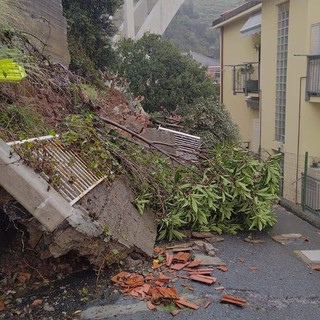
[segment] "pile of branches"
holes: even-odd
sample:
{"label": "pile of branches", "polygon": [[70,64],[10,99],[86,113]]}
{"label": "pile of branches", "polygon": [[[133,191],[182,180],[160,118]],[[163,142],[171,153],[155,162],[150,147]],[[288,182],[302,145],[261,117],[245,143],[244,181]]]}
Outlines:
{"label": "pile of branches", "polygon": [[[121,174],[130,176],[131,186],[136,196],[135,205],[142,215],[147,207],[151,208],[157,215],[159,230],[159,239],[183,238],[182,229],[235,233],[241,230],[261,230],[272,225],[276,222],[272,206],[278,198],[280,170],[279,163],[279,155],[272,155],[267,160],[263,161],[250,152],[233,145],[223,145],[210,149],[203,150],[199,155],[198,163],[186,161],[172,154],[162,151],[157,142],[148,140],[110,120],[99,118],[93,114],[71,116],[65,123],[61,140],[65,146],[85,159],[90,159],[88,163],[92,170],[107,175],[110,183]],[[135,139],[125,138],[117,129],[130,133]],[[23,144],[19,151],[20,155],[25,159],[28,154],[23,152]],[[37,165],[37,168],[46,167]],[[138,143],[136,139],[142,140]]]}

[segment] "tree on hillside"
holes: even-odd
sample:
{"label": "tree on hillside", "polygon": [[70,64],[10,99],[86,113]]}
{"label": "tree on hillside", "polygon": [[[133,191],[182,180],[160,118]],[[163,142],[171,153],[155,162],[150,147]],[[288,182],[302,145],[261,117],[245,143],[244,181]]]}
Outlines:
{"label": "tree on hillside", "polygon": [[143,105],[146,111],[150,112],[159,111],[163,109],[170,111],[176,110],[177,107],[185,107],[191,105],[200,97],[205,98],[216,94],[216,88],[211,79],[206,75],[205,70],[195,61],[187,56],[183,56],[175,46],[170,42],[161,39],[161,36],[153,34],[145,34],[142,38],[136,41],[129,39],[124,40],[118,44],[117,50],[120,60],[117,71],[120,77],[128,78],[130,89],[134,95],[141,95],[145,97]]}
{"label": "tree on hillside", "polygon": [[177,110],[182,116],[182,123],[189,133],[197,135],[201,137],[206,146],[215,146],[221,143],[231,142],[235,142],[239,140],[239,131],[237,126],[231,119],[231,117],[225,106],[219,103],[213,98],[199,99],[194,103],[192,107],[184,110]]}
{"label": "tree on hillside", "polygon": [[163,36],[163,39],[170,40],[178,47],[181,52],[195,51],[205,55],[219,57],[219,37],[217,37],[207,21],[203,21],[194,2],[190,0],[184,4],[168,27]]}
{"label": "tree on hillside", "polygon": [[235,7],[240,4],[244,0],[186,0],[168,27],[163,36],[164,39],[170,40],[183,52],[191,51],[198,52],[205,55],[219,59],[219,30],[214,30],[211,26],[213,20],[219,17],[221,13]]}
{"label": "tree on hillside", "polygon": [[63,0],[64,15],[66,16],[68,23],[68,39],[71,56],[71,60],[70,69],[82,75],[87,76],[93,74],[98,69],[103,69],[114,64],[116,59],[116,55],[112,47],[111,38],[117,30],[112,23],[112,18],[115,12],[120,6],[123,1],[119,0]]}

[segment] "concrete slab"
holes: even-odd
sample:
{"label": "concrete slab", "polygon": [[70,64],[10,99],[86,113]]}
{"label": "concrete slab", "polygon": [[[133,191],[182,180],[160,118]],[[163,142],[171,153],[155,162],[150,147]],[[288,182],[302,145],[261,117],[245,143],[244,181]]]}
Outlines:
{"label": "concrete slab", "polygon": [[295,240],[303,238],[301,234],[297,234],[293,233],[291,234],[284,234],[272,236],[272,239],[276,242],[280,243],[281,244],[286,244]]}
{"label": "concrete slab", "polygon": [[129,187],[129,183],[124,176],[113,182],[113,184],[107,188],[103,182],[79,201],[79,205],[91,214],[103,228],[107,237],[108,235],[114,240],[128,248],[134,248],[152,257],[157,231],[155,217],[152,211],[146,210],[142,216],[133,204],[134,198],[132,192]]}
{"label": "concrete slab", "polygon": [[208,265],[215,266],[226,265],[220,258],[216,257],[209,256],[205,254],[195,254],[194,257],[195,260],[202,260],[201,266],[202,265]]}
{"label": "concrete slab", "polygon": [[0,139],[0,164],[1,168],[0,185],[10,194],[45,227],[50,232],[54,231],[60,224],[73,214],[78,214],[78,210],[74,208],[57,192],[52,188],[48,188],[48,183],[38,174],[34,172],[34,170],[22,164],[19,157],[4,141]]}
{"label": "concrete slab", "polygon": [[298,250],[294,251],[298,256],[302,258],[305,262],[313,264],[320,263],[320,250]]}

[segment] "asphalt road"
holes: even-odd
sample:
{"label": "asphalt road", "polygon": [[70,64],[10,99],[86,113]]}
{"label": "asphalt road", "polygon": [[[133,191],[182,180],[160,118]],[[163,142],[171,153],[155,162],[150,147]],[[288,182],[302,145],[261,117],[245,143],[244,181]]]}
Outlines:
{"label": "asphalt road", "polygon": [[[262,320],[300,320],[304,319],[313,320],[320,320],[320,271],[313,271],[306,262],[305,262],[292,251],[299,250],[320,250],[320,236],[318,230],[281,207],[276,208],[278,220],[277,226],[263,233],[242,234],[237,236],[225,235],[225,241],[213,244],[218,250],[217,256],[225,262],[230,271],[224,273],[216,269],[213,274],[218,280],[216,284],[211,286],[195,283],[191,283],[195,290],[188,293],[184,292],[180,284],[182,280],[178,280],[175,284],[176,288],[191,301],[200,303],[209,299],[213,301],[207,309],[202,307],[196,311],[182,311],[174,318],[181,320],[199,319]],[[81,316],[82,320],[105,320],[109,319],[138,320],[173,319],[168,310],[156,311],[149,311],[146,307],[146,303],[132,298],[124,297],[119,294],[114,294],[87,305]],[[272,240],[271,235],[299,233],[310,240],[298,239],[294,240],[287,244],[280,244]],[[242,308],[231,305],[220,303],[220,297],[224,294],[230,294],[247,300],[247,305]],[[263,244],[246,243],[243,239],[249,235],[265,240]],[[215,291],[216,286],[225,286],[224,291]],[[257,267],[255,271],[250,270],[249,267]]]}

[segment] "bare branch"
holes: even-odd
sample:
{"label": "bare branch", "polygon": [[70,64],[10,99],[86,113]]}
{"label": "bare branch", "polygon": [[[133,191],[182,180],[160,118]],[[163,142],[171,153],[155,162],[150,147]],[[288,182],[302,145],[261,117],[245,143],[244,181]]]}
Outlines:
{"label": "bare branch", "polygon": [[158,143],[157,142],[151,141],[143,137],[131,130],[115,122],[104,117],[101,117],[100,115],[100,119],[107,123],[120,129],[128,133],[142,141],[151,147],[155,149],[169,158],[174,161],[181,165],[185,166],[185,164],[177,159],[176,157],[162,150],[154,144]]}

